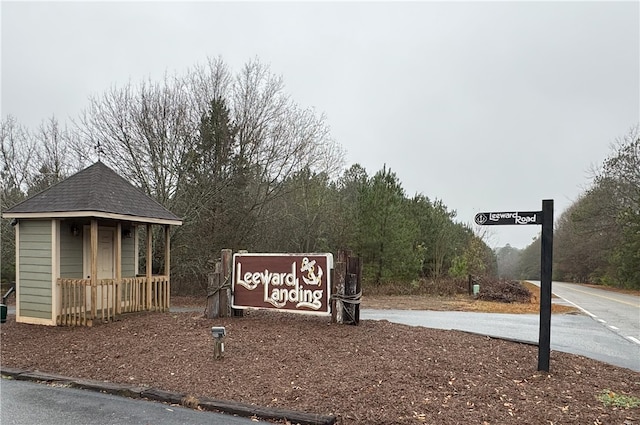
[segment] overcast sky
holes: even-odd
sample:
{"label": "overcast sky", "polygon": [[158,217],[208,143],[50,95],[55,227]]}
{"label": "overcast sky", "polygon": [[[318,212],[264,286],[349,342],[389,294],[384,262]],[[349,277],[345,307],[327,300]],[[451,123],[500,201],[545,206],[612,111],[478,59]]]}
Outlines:
{"label": "overcast sky", "polygon": [[[158,80],[165,72],[181,74],[194,65],[219,56],[235,71],[255,57],[284,78],[286,89],[297,103],[325,114],[334,138],[347,150],[347,164],[361,163],[371,175],[386,165],[397,174],[409,197],[419,192],[457,211],[459,221],[471,224],[479,211],[540,211],[542,199],[555,199],[556,219],[590,183],[589,169],[606,159],[612,142],[640,121],[640,2],[278,2],[1,2],[1,116],[14,115],[20,123],[34,128],[52,114],[62,121],[75,116],[87,105],[87,98],[112,86],[151,77]],[[526,247],[539,232],[539,226],[492,226],[489,245]]]}

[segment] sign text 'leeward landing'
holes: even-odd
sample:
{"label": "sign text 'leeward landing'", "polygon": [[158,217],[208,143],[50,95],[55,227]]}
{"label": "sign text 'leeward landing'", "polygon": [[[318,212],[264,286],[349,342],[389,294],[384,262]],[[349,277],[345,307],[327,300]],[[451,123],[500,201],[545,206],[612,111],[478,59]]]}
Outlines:
{"label": "sign text 'leeward landing'", "polygon": [[538,225],[542,224],[542,214],[541,210],[536,212],[484,212],[476,214],[474,220],[477,225],[525,225],[534,224]]}
{"label": "sign text 'leeward landing'", "polygon": [[233,308],[260,308],[286,310],[296,312],[326,315],[330,313],[330,277],[333,266],[333,255],[329,254],[235,254],[233,258],[232,302]]}

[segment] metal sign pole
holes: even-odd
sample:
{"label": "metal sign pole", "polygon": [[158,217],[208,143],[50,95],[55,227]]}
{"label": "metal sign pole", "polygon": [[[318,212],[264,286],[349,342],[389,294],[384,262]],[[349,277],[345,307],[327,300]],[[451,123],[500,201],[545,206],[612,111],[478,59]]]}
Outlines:
{"label": "metal sign pole", "polygon": [[549,371],[550,347],[551,309],[553,245],[553,200],[543,200],[542,205],[542,215],[541,256],[540,313],[539,333],[538,356],[538,371]]}
{"label": "metal sign pole", "polygon": [[482,212],[475,215],[474,220],[477,225],[542,225],[541,246],[540,306],[538,370],[549,372],[551,309],[551,292],[553,249],[553,231],[554,213],[553,200],[542,200],[542,211],[532,211]]}

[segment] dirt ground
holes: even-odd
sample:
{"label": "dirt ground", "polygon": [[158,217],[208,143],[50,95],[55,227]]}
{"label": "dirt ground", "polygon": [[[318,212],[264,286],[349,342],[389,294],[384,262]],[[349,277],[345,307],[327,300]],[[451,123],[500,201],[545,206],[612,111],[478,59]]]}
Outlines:
{"label": "dirt ground", "polygon": [[[126,315],[116,322],[97,325],[92,328],[51,327],[16,324],[12,315],[0,328],[0,362],[4,366],[54,373],[73,377],[149,386],[192,395],[336,416],[339,424],[522,424],[640,424],[640,409],[611,406],[626,396],[640,397],[640,374],[627,369],[612,366],[579,356],[557,352],[551,352],[550,373],[537,371],[537,347],[460,332],[413,327],[381,321],[364,321],[358,326],[330,324],[330,318],[263,311],[247,312],[243,318],[204,319],[204,301],[173,297],[173,306],[191,306],[198,310],[180,313],[155,313]],[[364,297],[363,308],[390,306],[397,308],[450,308],[450,300],[422,298],[389,300]],[[226,326],[225,359],[214,360],[210,330],[211,326]]]}

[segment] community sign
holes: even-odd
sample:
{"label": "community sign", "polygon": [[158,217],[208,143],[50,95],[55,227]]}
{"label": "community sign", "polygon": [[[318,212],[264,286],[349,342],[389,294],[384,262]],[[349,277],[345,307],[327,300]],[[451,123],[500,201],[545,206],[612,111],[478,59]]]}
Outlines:
{"label": "community sign", "polygon": [[232,307],[238,309],[255,308],[283,310],[302,313],[324,315],[330,315],[330,278],[333,265],[333,255],[329,253],[315,254],[269,254],[241,253],[233,255],[232,298]]}

